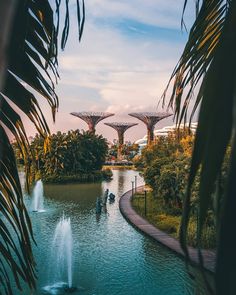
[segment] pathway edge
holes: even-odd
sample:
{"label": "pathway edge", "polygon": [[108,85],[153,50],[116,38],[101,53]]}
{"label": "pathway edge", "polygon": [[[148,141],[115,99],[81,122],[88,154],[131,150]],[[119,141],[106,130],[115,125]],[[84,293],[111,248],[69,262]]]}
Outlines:
{"label": "pathway edge", "polygon": [[[120,211],[126,220],[138,230],[153,239],[157,242],[163,245],[183,258],[186,257],[185,256],[181,248],[178,240],[174,238],[162,231],[157,228],[151,224],[144,218],[137,213],[133,208],[131,203],[132,195],[132,190],[129,190],[122,195],[119,200],[119,207]],[[215,267],[216,255],[214,251],[208,250],[202,250],[202,254],[204,259],[204,268],[211,273],[215,273]],[[192,247],[188,247],[190,258],[190,262],[194,265],[199,267],[198,250]],[[144,186],[138,186],[137,191],[143,192]]]}

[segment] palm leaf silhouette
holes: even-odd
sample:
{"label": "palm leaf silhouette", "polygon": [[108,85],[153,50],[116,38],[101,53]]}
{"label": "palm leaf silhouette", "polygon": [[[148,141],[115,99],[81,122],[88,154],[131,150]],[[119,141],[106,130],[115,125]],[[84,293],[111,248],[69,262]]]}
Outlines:
{"label": "palm leaf silhouette", "polygon": [[[236,244],[235,240],[232,236],[234,232],[236,201],[236,187],[233,180],[236,175],[235,150],[236,139],[235,135],[236,119],[235,81],[236,73],[236,38],[235,34],[236,14],[236,1],[205,0],[195,2],[200,9],[189,35],[189,38],[182,55],[171,77],[170,81],[174,80],[173,92],[168,105],[174,108],[177,123],[187,121],[189,105],[195,88],[200,83],[200,88],[194,102],[194,107],[190,114],[191,119],[200,105],[195,143],[185,201],[180,234],[181,244],[188,258],[187,241],[187,232],[190,213],[191,189],[198,170],[201,170],[199,201],[199,212],[197,237],[199,250],[201,249],[201,236],[210,202],[212,201],[216,204],[221,204],[219,212],[216,216],[216,221],[218,232],[218,241],[215,283],[215,290],[211,290],[219,295],[235,293],[234,281],[236,262],[236,256],[235,252]],[[231,164],[228,171],[226,191],[222,194],[216,193],[216,187],[221,177],[222,166],[226,153],[226,149],[230,142],[232,143],[231,158]],[[199,257],[203,265],[201,251],[199,251]],[[166,93],[164,95],[164,102]]]}
{"label": "palm leaf silhouette", "polygon": [[[38,102],[33,92],[41,95],[50,106],[53,118],[58,107],[58,98],[55,92],[54,82],[59,76],[57,70],[58,39],[61,1],[55,0],[55,13],[48,0],[19,0],[14,7],[14,1],[4,1],[0,3],[0,10],[4,25],[0,32],[0,40],[2,40],[0,48],[0,56],[4,56],[4,62],[0,67],[0,188],[0,206],[1,210],[0,223],[0,278],[1,290],[6,294],[13,294],[12,287],[12,277],[20,291],[22,287],[22,279],[32,290],[36,285],[36,277],[35,264],[31,244],[33,233],[29,217],[24,203],[14,154],[10,141],[10,137],[14,136],[22,154],[26,165],[26,178],[30,162],[29,157],[34,155],[30,148],[25,129],[21,117],[21,113],[27,116],[35,126],[38,132],[46,138],[50,132],[45,118]],[[65,0],[66,11],[61,39],[61,49],[65,48],[69,30],[69,1]],[[85,19],[84,1],[77,0],[79,39],[81,38]],[[56,12],[56,22],[54,20]]]}

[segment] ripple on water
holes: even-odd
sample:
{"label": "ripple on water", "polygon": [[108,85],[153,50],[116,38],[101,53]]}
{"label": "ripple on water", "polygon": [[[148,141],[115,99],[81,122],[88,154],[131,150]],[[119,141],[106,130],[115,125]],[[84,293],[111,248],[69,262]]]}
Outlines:
{"label": "ripple on water", "polygon": [[[47,211],[43,214],[31,214],[34,231],[38,246],[34,249],[39,271],[38,293],[63,291],[57,286],[51,286],[52,280],[48,272],[49,264],[48,255],[52,241],[55,226],[59,218],[64,212],[66,216],[70,217],[74,244],[73,249],[73,286],[83,286],[83,290],[78,290],[73,294],[92,295],[190,295],[194,295],[194,283],[187,274],[184,263],[181,259],[171,252],[137,231],[124,219],[119,210],[118,201],[121,194],[131,188],[131,182],[136,174],[138,180],[138,184],[142,186],[143,182],[137,171],[123,171],[115,170],[113,176],[113,180],[102,184],[44,185],[45,202],[44,207]],[[116,195],[115,203],[107,204],[107,213],[102,213],[101,216],[96,216],[95,211],[96,198],[102,194],[107,188]]]}

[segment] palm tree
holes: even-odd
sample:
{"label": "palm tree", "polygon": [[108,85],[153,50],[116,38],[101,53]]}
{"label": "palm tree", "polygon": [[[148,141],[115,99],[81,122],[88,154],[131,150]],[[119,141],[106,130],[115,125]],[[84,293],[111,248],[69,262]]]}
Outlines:
{"label": "palm tree", "polygon": [[[16,286],[21,290],[22,279],[31,289],[35,288],[36,276],[35,265],[31,245],[33,234],[29,217],[24,204],[14,153],[10,141],[10,136],[14,136],[22,154],[26,165],[26,177],[30,163],[29,159],[33,152],[30,147],[20,113],[24,113],[35,126],[40,134],[47,138],[50,132],[38,102],[32,91],[33,90],[45,98],[51,108],[53,119],[58,106],[58,98],[55,92],[54,83],[59,76],[57,70],[58,37],[59,29],[59,14],[61,1],[55,0],[55,9],[53,10],[48,0],[20,0],[16,1],[10,0],[0,0],[0,9],[1,24],[0,31],[0,208],[1,212],[0,227],[0,277],[1,293],[12,294],[12,280],[14,279]],[[64,49],[67,40],[69,28],[69,1],[65,1],[65,16],[61,39],[61,48]],[[84,22],[84,1],[77,1],[79,39],[81,38]]]}
{"label": "palm tree", "polygon": [[[194,106],[190,115],[191,119],[200,106],[197,129],[185,201],[180,234],[182,248],[183,248],[188,258],[188,253],[186,245],[190,212],[191,190],[198,171],[201,171],[200,184],[197,237],[199,250],[201,247],[201,235],[205,223],[208,207],[212,201],[215,205],[215,216],[217,228],[217,255],[215,281],[215,293],[219,295],[235,293],[236,245],[236,240],[234,236],[236,217],[236,187],[234,183],[236,176],[236,119],[236,36],[235,32],[236,20],[236,1],[230,0],[196,0],[197,14],[196,19],[191,29],[188,40],[182,55],[171,77],[170,81],[174,80],[174,85],[169,107],[174,107],[176,122],[186,121],[191,98],[194,98]],[[227,174],[227,181],[225,191],[221,190],[222,169],[225,156],[229,143],[231,147],[230,164]],[[195,99],[193,95],[194,88],[200,84],[200,88]],[[185,0],[184,9],[189,1]],[[201,251],[199,257],[202,262]]]}

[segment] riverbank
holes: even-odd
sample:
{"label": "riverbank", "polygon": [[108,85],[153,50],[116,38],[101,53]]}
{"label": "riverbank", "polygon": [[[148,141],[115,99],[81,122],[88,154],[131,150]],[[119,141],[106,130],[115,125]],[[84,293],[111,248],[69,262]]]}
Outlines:
{"label": "riverbank", "polygon": [[89,173],[84,173],[72,175],[48,175],[46,176],[44,175],[40,177],[43,181],[44,183],[51,184],[57,184],[76,183],[88,183],[101,181],[106,180],[111,180],[112,178],[112,173],[111,169],[104,169],[100,171],[96,171]]}
{"label": "riverbank", "polygon": [[[184,257],[185,255],[182,250],[180,246],[179,241],[173,237],[160,230],[151,224],[144,218],[141,216],[133,209],[131,201],[132,199],[132,189],[121,196],[119,203],[119,207],[122,214],[134,227],[150,237],[159,243],[163,245],[173,251],[180,256]],[[203,250],[202,253],[204,260],[204,267],[208,272],[214,273],[215,265],[215,252],[210,250]],[[192,247],[188,247],[190,259],[190,262],[194,265],[199,266],[199,261],[198,254],[198,250]],[[138,193],[143,190],[144,186],[137,188]]]}
{"label": "riverbank", "polygon": [[118,170],[116,169],[129,170],[136,170],[134,166],[135,165],[104,165],[102,169],[104,170],[107,169],[111,169]]}
{"label": "riverbank", "polygon": [[[170,207],[165,204],[162,199],[157,197],[153,195],[152,191],[146,192],[146,196],[144,199],[144,193],[137,193],[133,196],[132,201],[132,206],[138,214],[148,220],[151,224],[173,237],[177,239],[179,238],[179,232],[181,221],[182,213],[182,209],[175,206]],[[216,230],[213,224],[209,222],[202,232],[202,247],[205,249],[216,249]],[[191,217],[189,222],[188,233],[188,245],[193,247],[197,247],[196,233],[197,231],[197,218]]]}

